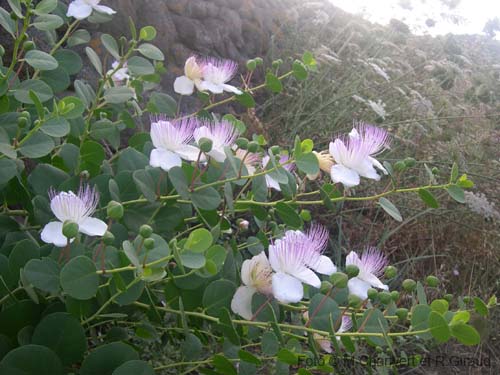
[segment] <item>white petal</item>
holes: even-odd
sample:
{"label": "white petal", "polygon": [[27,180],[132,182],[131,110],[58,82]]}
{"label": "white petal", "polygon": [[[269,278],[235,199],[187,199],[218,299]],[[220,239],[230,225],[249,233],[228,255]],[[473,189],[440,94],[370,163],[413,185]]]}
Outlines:
{"label": "white petal", "polygon": [[299,302],[303,297],[303,287],[301,282],[297,279],[293,277],[283,273],[277,273],[273,275],[272,280],[273,294],[278,301],[285,303],[292,303]]}
{"label": "white petal", "polygon": [[200,150],[196,147],[191,145],[181,145],[177,147],[176,146],[175,152],[182,158],[189,161],[196,161]]}
{"label": "white petal", "polygon": [[356,277],[354,277],[348,281],[348,285],[349,293],[355,295],[364,300],[368,298],[367,293],[368,289],[370,289],[371,285]]}
{"label": "white petal", "polygon": [[342,140],[338,139],[337,138],[334,142],[330,142],[329,147],[329,152],[332,156],[335,161],[335,162],[340,163],[343,161],[343,156],[347,154],[347,149],[345,145]]}
{"label": "white petal", "polygon": [[268,175],[265,175],[266,183],[268,188],[274,189],[278,191],[282,191],[281,190],[279,183],[274,179]]}
{"label": "white petal", "polygon": [[90,217],[85,219],[82,223],[79,223],[79,230],[80,232],[90,236],[103,236],[106,232],[108,227],[106,223],[99,219]]}
{"label": "white petal", "polygon": [[317,334],[314,334],[313,337],[314,337],[316,342],[320,347],[321,349],[327,353],[332,353],[333,351],[331,343],[329,339],[324,337]]}
{"label": "white petal", "polygon": [[347,255],[346,260],[346,266],[349,265],[355,265],[359,267],[360,263],[361,265],[361,260],[356,252],[352,251]]}
{"label": "white petal", "polygon": [[356,166],[356,170],[359,174],[360,175],[367,178],[376,180],[380,180],[380,176],[376,171],[370,158],[368,157]]}
{"label": "white petal", "polygon": [[176,167],[182,167],[182,161],[179,155],[177,154],[161,148],[156,148],[151,151],[150,158],[150,165],[154,167],[159,167],[164,170],[168,172],[171,168]]}
{"label": "white petal", "polygon": [[225,84],[223,86],[225,92],[231,92],[237,95],[241,95],[243,92],[239,89],[231,85]]}
{"label": "white petal", "polygon": [[51,222],[46,225],[43,229],[40,236],[41,236],[42,241],[60,247],[65,247],[67,244],[67,238],[62,234],[63,222],[54,221],[56,222]]}
{"label": "white petal", "polygon": [[293,272],[288,272],[294,277],[300,280],[304,283],[308,284],[314,287],[319,289],[321,286],[321,281],[317,275],[310,269],[304,266],[301,266],[301,267],[293,270]]}
{"label": "white petal", "polygon": [[337,270],[336,266],[333,263],[331,259],[326,256],[322,255],[321,255],[318,260],[315,264],[311,264],[310,267],[320,274],[329,275],[330,275],[336,272]]}
{"label": "white petal", "polygon": [[359,185],[360,181],[360,177],[357,172],[344,166],[340,164],[337,164],[331,167],[331,179],[336,183],[341,183],[347,187],[351,187]]}
{"label": "white petal", "polygon": [[93,8],[83,0],[75,0],[70,4],[68,8],[67,15],[69,17],[74,17],[75,19],[82,20],[90,16]]}
{"label": "white petal", "polygon": [[275,250],[275,246],[279,240],[277,240],[276,242],[275,240],[275,245],[270,245],[269,248],[269,262],[272,268],[275,272],[280,272],[282,271],[278,256],[277,255],[277,251]]}
{"label": "white petal", "polygon": [[389,173],[387,171],[379,161],[372,157],[369,157],[369,158],[373,165],[374,166],[380,170],[386,175]]}
{"label": "white petal", "polygon": [[179,94],[182,95],[192,95],[194,91],[194,82],[187,77],[185,76],[180,76],[175,79],[174,84],[174,91]]}
{"label": "white petal", "polygon": [[240,286],[236,291],[231,302],[231,308],[233,312],[238,314],[249,321],[253,317],[252,308],[252,298],[256,291],[254,288],[246,286]]}
{"label": "white petal", "polygon": [[250,286],[252,283],[251,273],[252,271],[253,263],[251,259],[247,259],[242,263],[241,272],[241,279],[243,283],[247,286]]}
{"label": "white petal", "polygon": [[349,137],[352,139],[359,139],[360,137],[360,135],[357,129],[355,128],[353,128],[349,134]]}
{"label": "white petal", "polygon": [[213,83],[209,81],[202,81],[200,85],[200,86],[203,90],[204,91],[209,91],[215,94],[219,94],[223,93],[224,89],[224,85],[218,84]]}
{"label": "white petal", "polygon": [[99,5],[95,5],[93,8],[98,12],[103,13],[110,15],[112,15],[116,13],[116,11],[106,6]]}
{"label": "white petal", "polygon": [[359,272],[361,273],[357,276],[361,279],[372,286],[375,287],[382,289],[385,289],[387,286],[380,281],[376,276],[370,273],[364,272]]}
{"label": "white petal", "polygon": [[217,149],[213,149],[207,154],[210,156],[218,162],[220,163],[224,162],[226,158],[226,154],[222,151]]}

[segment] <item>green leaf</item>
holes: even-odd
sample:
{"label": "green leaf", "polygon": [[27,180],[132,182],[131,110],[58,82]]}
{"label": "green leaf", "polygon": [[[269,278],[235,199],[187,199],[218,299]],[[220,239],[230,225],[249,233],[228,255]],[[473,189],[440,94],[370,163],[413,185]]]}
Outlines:
{"label": "green leaf", "polygon": [[418,190],[418,193],[423,202],[429,207],[432,208],[438,208],[439,204],[433,195],[427,190],[423,188],[422,188]]}
{"label": "green leaf", "polygon": [[149,174],[147,170],[140,169],[142,170],[136,170],[133,174],[133,178],[135,183],[137,187],[142,193],[147,200],[151,202],[155,202],[157,198],[156,189],[157,182],[154,181],[153,177]]}
{"label": "green leaf", "polygon": [[266,74],[265,81],[266,86],[271,92],[275,93],[279,93],[283,90],[283,86],[281,82],[273,73],[269,72]]}
{"label": "green leaf", "polygon": [[276,207],[276,211],[278,215],[283,221],[286,225],[296,229],[300,228],[302,226],[303,222],[299,214],[292,207],[287,204],[282,202],[278,202],[275,207]]}
{"label": "green leaf", "polygon": [[72,47],[83,44],[89,43],[91,39],[90,33],[87,30],[83,29],[78,29],[80,30],[76,30],[68,40],[67,45],[68,47]]}
{"label": "green leaf", "polygon": [[60,275],[61,285],[65,293],[69,294],[71,297],[82,300],[86,300],[95,296],[97,292],[99,284],[99,277],[96,272],[96,268],[93,262],[88,258],[84,256],[79,256],[70,260],[63,268]]}
{"label": "green leaf", "polygon": [[190,195],[193,205],[200,209],[210,211],[208,210],[213,210],[217,209],[220,204],[222,199],[218,191],[211,187],[209,187],[202,190],[192,192]]}
{"label": "green leaf", "polygon": [[177,104],[175,100],[170,96],[166,94],[162,93],[154,92],[151,96],[149,101],[147,105],[148,110],[153,114],[164,114],[172,117],[176,115],[177,109]]}
{"label": "green leaf", "polygon": [[15,161],[9,159],[3,158],[1,159],[0,160],[0,186],[7,183],[10,180],[17,175],[17,167]]}
{"label": "green leaf", "polygon": [[188,238],[184,245],[184,248],[193,252],[200,253],[204,252],[213,244],[213,239],[212,235],[208,230],[203,228],[200,228],[195,230],[190,233]]}
{"label": "green leaf", "polygon": [[36,29],[43,31],[50,31],[55,30],[60,27],[64,24],[64,20],[60,17],[56,15],[50,14],[44,14],[35,18],[33,25]]}
{"label": "green leaf", "polygon": [[332,324],[338,323],[341,313],[337,303],[331,298],[327,297],[323,294],[317,293],[319,294],[315,294],[311,300],[308,311],[309,316],[311,319],[311,327],[315,329],[326,331],[331,331],[332,329],[331,323]]}
{"label": "green leaf", "polygon": [[269,356],[274,356],[278,351],[280,347],[280,344],[278,339],[274,333],[270,331],[266,331],[262,336],[261,345],[262,352]]}
{"label": "green leaf", "polygon": [[467,311],[457,311],[452,318],[450,323],[451,325],[456,324],[464,324],[470,321],[470,313]]}
{"label": "green leaf", "polygon": [[41,290],[55,295],[59,290],[59,272],[60,272],[58,264],[53,260],[49,258],[43,258],[41,259],[32,259],[24,266],[24,274],[27,280],[35,287]]}
{"label": "green leaf", "polygon": [[450,186],[447,190],[448,194],[456,201],[460,203],[465,203],[465,197],[463,189],[456,185],[452,185],[454,186]]}
{"label": "green leaf", "polygon": [[291,365],[297,365],[298,361],[298,355],[285,348],[281,348],[277,354],[277,359],[282,362]]}
{"label": "green leaf", "polygon": [[462,323],[457,323],[459,324],[454,324],[450,326],[452,336],[456,338],[462,344],[470,346],[480,344],[480,336],[476,329],[469,325]]}
{"label": "green leaf", "polygon": [[252,363],[258,366],[261,366],[262,361],[257,357],[251,353],[247,351],[243,350],[239,350],[238,353],[238,357],[243,361],[247,362]]}
{"label": "green leaf", "polygon": [[11,274],[17,281],[19,278],[19,273],[20,269],[24,267],[26,263],[32,259],[37,259],[39,256],[39,246],[30,239],[26,239],[20,241],[16,243],[9,256],[9,270]]}
{"label": "green leaf", "polygon": [[134,149],[129,147],[122,151],[121,152],[118,161],[117,169],[117,173],[124,171],[134,171],[140,169],[144,169],[148,165],[149,161],[147,157],[143,154]]}
{"label": "green leaf", "polygon": [[236,97],[236,101],[237,101],[245,107],[248,108],[254,108],[256,104],[254,99],[252,95],[251,94],[247,92],[243,92],[241,95],[237,95]]}
{"label": "green leaf", "polygon": [[191,333],[188,333],[185,338],[185,339],[181,344],[180,348],[181,352],[186,360],[190,361],[198,359],[202,356],[203,346],[199,338],[195,335]]}
{"label": "green leaf", "polygon": [[58,0],[41,0],[37,5],[33,12],[38,15],[45,14],[52,12],[56,8],[58,4]]}
{"label": "green leaf", "polygon": [[71,82],[69,75],[64,68],[58,67],[57,69],[48,71],[43,71],[40,76],[41,81],[42,80],[50,86],[54,93],[59,93],[64,91],[70,86]]}
{"label": "green leaf", "polygon": [[184,199],[189,199],[189,190],[185,174],[182,168],[178,167],[175,167],[169,170],[169,177],[172,184],[179,195]]}
{"label": "green leaf", "polygon": [[[372,333],[380,333],[385,334],[389,332],[389,326],[387,321],[383,313],[377,309],[373,308],[366,310],[363,316],[360,324],[364,326],[363,332]],[[376,345],[384,347],[391,343],[390,337],[373,337],[367,336],[366,340],[373,345]]]}
{"label": "green leaf", "polygon": [[305,51],[302,57],[302,61],[306,66],[311,67],[316,67],[317,64],[312,53],[307,51]]}
{"label": "green leaf", "polygon": [[307,153],[302,153],[296,157],[296,159],[295,163],[300,171],[301,171],[309,175],[316,175],[319,171],[319,163],[317,157],[311,152]]}
{"label": "green leaf", "polygon": [[52,56],[42,51],[36,50],[31,50],[26,53],[25,58],[26,62],[31,66],[36,69],[44,71],[45,70],[52,70],[56,69],[59,65],[56,59]]}
{"label": "green leaf", "polygon": [[81,57],[75,52],[71,50],[65,49],[60,49],[54,53],[54,57],[58,62],[60,67],[64,69],[69,75],[74,75],[79,73],[82,68],[83,64]]}
{"label": "green leaf", "polygon": [[468,179],[467,175],[465,174],[463,174],[458,180],[456,185],[462,188],[471,188],[474,186],[474,182]]}
{"label": "green leaf", "polygon": [[42,103],[43,103],[49,100],[53,97],[53,92],[51,88],[44,82],[40,80],[33,80],[30,79],[23,81],[20,85],[16,87],[14,93],[14,97],[20,102],[26,104],[34,104],[33,100],[30,97],[30,91],[34,92]]}
{"label": "green leaf", "polygon": [[120,56],[118,44],[113,36],[112,36],[108,34],[102,34],[101,37],[101,41],[104,46],[108,52],[112,55],[114,59],[118,61],[120,60]]}
{"label": "green leaf", "polygon": [[458,176],[458,166],[456,162],[454,162],[452,166],[450,178],[450,183],[454,183],[457,180]]}
{"label": "green leaf", "polygon": [[138,47],[138,50],[141,54],[150,59],[159,61],[163,61],[165,58],[163,53],[160,49],[153,45],[148,43],[144,43]]}
{"label": "green leaf", "polygon": [[42,157],[50,153],[54,148],[55,144],[52,138],[46,135],[42,131],[37,131],[24,143],[20,146],[19,151],[25,156],[34,159]]}
{"label": "green leaf", "polygon": [[207,313],[210,315],[217,316],[219,313],[221,308],[225,307],[229,310],[231,301],[236,290],[234,283],[228,280],[217,280],[210,283],[205,290],[203,296],[202,300],[203,306],[207,309]]}
{"label": "green leaf", "polygon": [[[418,304],[420,305],[416,305],[412,308],[411,315],[411,331],[418,331],[427,329],[429,326],[428,322],[429,320],[429,316],[432,310],[428,305],[424,305]],[[418,336],[428,340],[431,336],[431,334],[422,334]]]}
{"label": "green leaf", "polygon": [[206,259],[204,255],[200,253],[196,253],[191,251],[184,251],[180,254],[180,258],[181,264],[185,267],[193,269],[198,269],[203,268],[206,264]]}
{"label": "green leaf", "polygon": [[103,147],[98,143],[94,141],[88,141],[84,142],[80,149],[80,158],[81,162],[80,167],[81,170],[87,170],[91,175],[95,175],[99,173],[100,167],[105,157],[105,153]]}
{"label": "green leaf", "polygon": [[4,9],[0,7],[0,24],[12,37],[16,37],[15,36],[16,25],[14,21],[10,16],[10,13],[8,12]]}
{"label": "green leaf", "polygon": [[152,26],[146,26],[142,28],[141,29],[139,35],[140,39],[143,40],[147,41],[151,41],[156,38],[157,33],[156,29]]}
{"label": "green leaf", "polygon": [[443,343],[449,340],[450,336],[451,336],[450,329],[447,322],[443,316],[439,313],[435,311],[431,311],[429,315],[429,322],[428,322],[431,334],[437,341]]}
{"label": "green leaf", "polygon": [[102,63],[99,57],[93,49],[89,47],[86,47],[85,50],[87,56],[94,67],[101,77],[103,74],[103,70]]}
{"label": "green leaf", "polygon": [[395,205],[387,199],[383,197],[379,199],[379,203],[386,213],[387,213],[396,220],[400,222],[404,221],[399,211]]}
{"label": "green leaf", "polygon": [[298,60],[295,60],[292,66],[292,69],[294,77],[299,80],[304,80],[307,78],[308,74],[306,68],[302,62]]}
{"label": "green leaf", "polygon": [[128,69],[132,75],[137,76],[147,75],[154,74],[155,70],[154,67],[149,61],[142,57],[138,56],[134,56],[127,61],[127,65]]}
{"label": "green leaf", "polygon": [[124,103],[135,97],[135,92],[131,88],[124,86],[120,86],[116,87],[111,87],[105,90],[104,97],[107,103],[114,104],[119,104]]}
{"label": "green leaf", "polygon": [[212,359],[212,362],[218,372],[219,373],[225,375],[237,375],[237,372],[235,368],[231,362],[222,355],[215,354]]}
{"label": "green leaf", "polygon": [[62,361],[64,365],[69,365],[81,361],[87,348],[87,340],[84,329],[76,318],[69,314],[64,312],[57,312],[52,314],[45,316],[41,322],[36,327],[32,337],[32,343],[35,344],[45,346],[54,351]]}
{"label": "green leaf", "polygon": [[449,305],[447,301],[443,299],[437,299],[432,302],[430,306],[432,310],[442,315],[443,315],[448,311]]}
{"label": "green leaf", "polygon": [[484,301],[478,297],[474,297],[473,299],[474,305],[476,312],[483,316],[487,316],[488,314],[488,308]]}
{"label": "green leaf", "polygon": [[23,16],[20,0],[7,0],[12,10],[15,14],[15,15],[21,19],[24,19],[24,14]]}
{"label": "green leaf", "polygon": [[140,360],[132,360],[124,363],[113,371],[112,375],[154,375],[155,372],[152,366],[148,363],[144,361]]}
{"label": "green leaf", "polygon": [[113,375],[114,371],[120,367],[120,366],[129,361],[139,360],[138,354],[131,346],[121,342],[113,342],[113,343],[102,345],[90,352],[83,362],[79,372],[80,375]]}
{"label": "green leaf", "polygon": [[61,362],[55,353],[51,350],[44,346],[36,345],[24,345],[9,352],[0,363],[0,373],[4,374],[21,375],[63,375],[64,373]]}
{"label": "green leaf", "polygon": [[48,189],[51,187],[57,188],[59,185],[70,177],[67,173],[49,164],[39,164],[31,173],[28,177],[28,182],[36,194],[44,196],[47,196]]}
{"label": "green leaf", "polygon": [[54,117],[45,121],[41,126],[40,130],[49,136],[54,137],[63,137],[67,135],[70,131],[70,124],[65,118],[61,117]]}

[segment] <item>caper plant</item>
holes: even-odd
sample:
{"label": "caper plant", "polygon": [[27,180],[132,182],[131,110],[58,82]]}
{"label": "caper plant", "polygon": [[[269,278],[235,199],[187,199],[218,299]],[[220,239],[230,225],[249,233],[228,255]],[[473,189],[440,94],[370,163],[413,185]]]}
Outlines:
{"label": "caper plant", "polygon": [[[372,201],[397,221],[403,216],[389,199],[394,194],[418,194],[429,207],[437,207],[433,191],[446,190],[457,202],[464,202],[464,189],[473,185],[453,164],[449,178],[440,182],[429,168],[429,181],[417,186],[400,186],[398,176],[416,164],[411,156],[392,165],[378,160],[391,143],[389,131],[357,121],[348,134],[335,135],[327,150],[316,150],[311,139],[295,139],[292,145],[272,145],[260,134],[249,134],[239,116],[217,113],[221,105],[231,103],[240,110],[256,106],[254,94],[261,90],[277,96],[289,80],[303,81],[316,70],[316,60],[307,52],[298,60],[278,60],[267,66],[261,58],[252,59],[242,68],[232,61],[192,55],[172,87],[177,99],[160,91],[160,76],[165,72],[163,52],[151,43],[157,31],[149,25],[139,29],[130,21],[131,40],[101,34],[102,54],[90,47],[91,34],[83,26],[108,21],[116,11],[95,0],[74,0],[67,5],[56,0],[8,0],[10,9],[0,8],[0,26],[12,40],[0,49],[0,183],[2,199],[0,217],[0,373],[5,374],[67,374],[240,373],[334,371],[332,365],[305,365],[302,359],[351,354],[359,366],[371,367],[360,355],[389,358],[403,355],[399,345],[406,341],[443,343],[453,338],[466,345],[477,345],[481,337],[469,321],[471,314],[487,315],[496,302],[442,295],[434,275],[420,281],[405,279],[379,248],[350,249],[342,264],[334,264],[330,243],[335,234],[314,219],[309,208],[337,209],[340,203]],[[196,94],[201,107],[193,113],[180,113],[181,97]],[[151,341],[170,348],[167,356],[145,357]],[[95,79],[77,78],[84,64],[93,67]],[[365,183],[380,191],[373,195],[360,195],[356,187]],[[419,352],[403,354],[418,364]],[[256,70],[266,81],[254,84]]]}

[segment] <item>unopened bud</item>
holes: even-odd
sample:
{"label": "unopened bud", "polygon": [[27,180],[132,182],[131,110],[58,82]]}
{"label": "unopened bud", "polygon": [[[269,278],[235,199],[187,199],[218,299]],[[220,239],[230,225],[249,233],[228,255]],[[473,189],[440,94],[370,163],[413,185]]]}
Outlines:
{"label": "unopened bud", "polygon": [[35,49],[36,47],[35,43],[32,41],[27,41],[23,43],[23,47],[25,51],[29,51]]}
{"label": "unopened bud", "polygon": [[348,297],[348,306],[356,309],[360,307],[361,307],[362,303],[363,302],[361,298],[356,295],[350,294]]}
{"label": "unopened bud", "polygon": [[329,292],[333,286],[329,281],[322,281],[321,283],[320,292],[325,294]]}
{"label": "unopened bud", "polygon": [[199,147],[202,152],[207,153],[211,151],[212,150],[213,142],[211,139],[206,138],[202,137],[198,142]]}
{"label": "unopened bud", "polygon": [[394,170],[399,172],[404,171],[407,167],[405,162],[403,161],[397,161],[394,165]]}
{"label": "unopened bud", "polygon": [[400,297],[400,293],[397,291],[393,291],[389,294],[391,294],[391,297],[394,302],[397,302],[398,301]]}
{"label": "unopened bud", "polygon": [[439,173],[439,169],[437,167],[433,167],[431,170],[434,175],[440,174]]}
{"label": "unopened bud", "polygon": [[5,50],[3,46],[1,44],[0,47],[0,57],[3,57],[5,54]]}
{"label": "unopened bud", "polygon": [[155,246],[155,240],[152,238],[146,238],[144,241],[144,247],[148,250],[150,250],[154,248]]}
{"label": "unopened bud", "polygon": [[402,285],[403,289],[407,292],[412,292],[414,291],[416,287],[416,283],[414,280],[410,279],[407,279],[403,281]]}
{"label": "unopened bud", "polygon": [[397,273],[397,269],[393,266],[387,266],[384,273],[385,278],[390,279],[396,277]]}
{"label": "unopened bud", "polygon": [[279,68],[279,66],[283,64],[283,60],[281,59],[277,59],[272,62],[272,67],[275,69]]}
{"label": "unopened bud", "polygon": [[386,291],[383,291],[378,294],[379,299],[382,303],[386,305],[390,303],[392,300],[391,294],[390,293]]}
{"label": "unopened bud", "polygon": [[433,287],[437,287],[439,283],[439,279],[436,277],[432,275],[430,275],[426,278],[426,282],[428,286]]}
{"label": "unopened bud", "polygon": [[330,280],[333,285],[338,288],[346,288],[348,283],[348,277],[345,273],[341,272],[336,272],[331,275],[330,276]]}
{"label": "unopened bud", "polygon": [[249,141],[245,138],[238,138],[235,142],[235,143],[240,149],[245,150],[247,149]]}
{"label": "unopened bud", "polygon": [[237,223],[240,230],[244,231],[248,230],[249,226],[249,222],[247,220],[243,219],[242,219],[237,222]]}
{"label": "unopened bud", "polygon": [[121,219],[123,217],[124,213],[124,209],[122,204],[118,202],[114,201],[110,201],[107,206],[107,216],[112,219],[117,220]]}
{"label": "unopened bud", "polygon": [[64,222],[62,231],[64,236],[69,239],[75,238],[78,234],[79,230],[79,225],[75,222],[68,220]]}
{"label": "unopened bud", "polygon": [[413,158],[409,157],[404,159],[405,166],[408,168],[414,167],[416,164],[416,160]]}
{"label": "unopened bud", "polygon": [[303,209],[302,211],[301,209],[300,215],[303,220],[307,222],[310,222],[312,219],[311,212],[309,210],[305,209]]}
{"label": "unopened bud", "polygon": [[280,146],[276,145],[270,148],[271,153],[274,155],[279,155],[281,151],[281,150]]}
{"label": "unopened bud", "polygon": [[246,62],[246,66],[249,71],[254,71],[256,69],[257,65],[256,61],[253,59],[251,59]]}
{"label": "unopened bud", "polygon": [[111,232],[107,231],[106,232],[102,238],[102,239],[104,243],[105,244],[109,246],[114,244],[115,240],[115,236]]}
{"label": "unopened bud", "polygon": [[347,265],[346,268],[346,272],[349,278],[350,279],[355,277],[359,275],[359,268],[355,265]]}
{"label": "unopened bud", "polygon": [[257,65],[262,65],[263,63],[263,59],[261,57],[257,57],[253,60],[255,61]]}
{"label": "unopened bud", "polygon": [[446,301],[450,303],[452,301],[453,297],[453,295],[451,294],[445,294],[443,297]]}
{"label": "unopened bud", "polygon": [[22,129],[26,127],[28,124],[28,119],[25,117],[20,117],[22,116],[18,117],[17,122],[18,127]]}
{"label": "unopened bud", "polygon": [[152,227],[146,224],[144,224],[140,227],[139,232],[139,234],[144,238],[148,238],[152,235],[153,231]]}
{"label": "unopened bud", "polygon": [[375,289],[373,288],[369,288],[367,292],[367,295],[370,300],[375,301],[378,297],[379,292]]}
{"label": "unopened bud", "polygon": [[408,309],[404,308],[398,308],[395,313],[396,316],[402,321],[403,321],[407,318],[408,314]]}
{"label": "unopened bud", "polygon": [[252,141],[248,143],[248,151],[252,153],[256,153],[259,149],[259,144],[257,142],[253,141]]}

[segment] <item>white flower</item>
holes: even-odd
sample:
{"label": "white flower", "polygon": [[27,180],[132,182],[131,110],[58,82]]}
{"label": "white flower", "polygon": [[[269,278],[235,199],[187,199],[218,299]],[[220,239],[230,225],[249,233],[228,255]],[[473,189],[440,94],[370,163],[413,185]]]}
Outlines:
{"label": "white flower", "polygon": [[346,265],[356,265],[359,269],[359,274],[348,281],[348,285],[349,293],[355,295],[364,300],[368,298],[367,292],[372,286],[384,290],[388,290],[388,286],[382,283],[379,279],[388,263],[387,259],[377,248],[371,247],[364,251],[360,258],[356,252],[351,251],[347,256],[346,261]]}
{"label": "white flower", "polygon": [[252,297],[257,292],[270,296],[272,293],[271,279],[272,271],[270,264],[264,252],[263,252],[243,262],[241,272],[241,278],[244,285],[240,286],[236,291],[231,302],[231,310],[249,321],[252,317]]}
{"label": "white flower", "polygon": [[255,172],[257,167],[261,165],[262,161],[262,160],[261,156],[257,153],[251,153],[241,149],[237,149],[235,153],[235,156],[242,161],[247,170],[248,174],[249,175],[253,175]]}
{"label": "white flower", "polygon": [[49,222],[43,229],[41,233],[41,238],[44,242],[53,244],[59,247],[63,247],[67,245],[67,239],[63,234],[63,222],[70,221],[77,223],[79,227],[79,232],[91,236],[103,236],[107,230],[107,224],[99,219],[91,217],[97,207],[99,198],[98,192],[87,185],[80,188],[77,194],[71,191],[67,192],[57,192],[53,190],[49,190],[50,204],[51,210],[59,221]]}
{"label": "white flower", "polygon": [[238,69],[238,65],[234,62],[230,60],[222,60],[214,58],[209,58],[202,64],[203,74],[203,80],[201,84],[201,89],[210,91],[215,94],[220,94],[225,91],[240,95],[242,94],[242,91],[235,87],[227,84],[235,75]]}
{"label": "white flower", "polygon": [[341,183],[347,187],[351,187],[359,185],[361,176],[379,181],[380,177],[374,167],[379,168],[385,175],[387,172],[380,162],[373,157],[389,146],[389,136],[386,130],[367,124],[362,123],[354,127],[347,137],[339,138],[330,143],[329,150],[336,164],[332,166],[330,171],[332,180],[336,183]]}
{"label": "white flower", "polygon": [[202,91],[201,84],[203,76],[203,69],[201,65],[197,61],[195,56],[191,56],[186,60],[184,70],[185,75],[176,78],[174,82],[174,91],[181,95],[189,95],[193,94],[195,86],[198,90]]}
{"label": "white flower", "polygon": [[[265,175],[266,184],[269,189],[273,189],[277,191],[281,191],[280,183],[276,180],[269,174]],[[295,167],[294,164],[289,163],[285,164],[290,159],[288,155],[281,155],[278,164],[282,165],[282,169],[283,168],[289,172],[293,171]],[[262,167],[265,169],[270,161],[270,157],[271,156],[267,155],[262,158]]]}
{"label": "white flower", "polygon": [[127,63],[124,63],[122,67],[117,70],[115,69],[119,66],[119,62],[115,61],[112,65],[112,69],[110,69],[107,73],[108,76],[112,73],[116,70],[116,71],[111,77],[113,81],[115,86],[121,86],[124,81],[128,81],[130,79],[130,75],[128,74],[128,70]]}
{"label": "white flower", "polygon": [[218,122],[200,121],[201,126],[195,129],[194,134],[194,138],[198,144],[202,137],[212,140],[212,149],[207,154],[218,162],[224,162],[226,155],[224,151],[224,147],[232,147],[239,135],[239,133],[232,123],[225,120]]}
{"label": "white flower", "polygon": [[90,16],[93,10],[94,10],[100,13],[104,13],[110,15],[117,13],[114,10],[106,6],[99,5],[101,0],[73,0],[69,5],[67,13],[67,17],[73,17],[79,20],[82,20]]}
{"label": "white flower", "polygon": [[272,277],[273,294],[276,299],[284,303],[297,302],[303,298],[303,288],[302,283],[308,284],[316,288],[320,288],[321,284],[320,280],[313,270],[321,274],[331,275],[336,272],[336,268],[331,259],[321,254],[327,245],[329,235],[327,231],[324,227],[318,225],[314,225],[305,233],[298,231],[286,231],[284,237],[276,241],[275,244],[269,246],[269,259],[271,266],[276,273]]}
{"label": "white flower", "polygon": [[182,159],[193,161],[197,160],[199,153],[199,148],[188,144],[193,140],[193,132],[198,123],[196,119],[192,118],[174,121],[169,121],[165,118],[161,117],[151,124],[151,138],[155,148],[151,151],[150,158],[150,165],[154,167],[159,167],[168,172],[172,167],[182,167]]}

